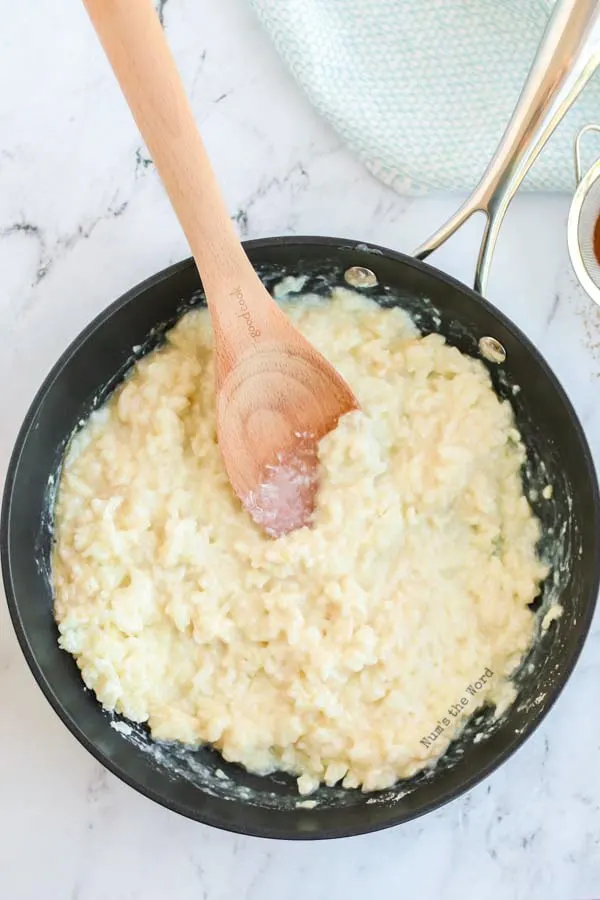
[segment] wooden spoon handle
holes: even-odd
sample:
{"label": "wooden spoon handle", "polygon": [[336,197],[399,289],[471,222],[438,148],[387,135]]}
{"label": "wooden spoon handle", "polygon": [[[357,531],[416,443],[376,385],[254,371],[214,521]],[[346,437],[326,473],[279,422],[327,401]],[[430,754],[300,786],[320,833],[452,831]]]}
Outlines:
{"label": "wooden spoon handle", "polygon": [[208,299],[239,289],[239,285],[254,274],[232,225],[173,59],[151,0],[83,0],[85,6],[169,196],[197,263]]}

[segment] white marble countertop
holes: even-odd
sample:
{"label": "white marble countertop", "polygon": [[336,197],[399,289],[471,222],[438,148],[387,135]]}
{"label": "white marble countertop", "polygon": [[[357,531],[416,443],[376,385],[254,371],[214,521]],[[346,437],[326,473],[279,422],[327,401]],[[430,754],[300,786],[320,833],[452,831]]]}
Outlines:
{"label": "white marble countertop", "polygon": [[[170,895],[179,900],[352,900],[366,895],[387,897],[590,900],[600,895],[600,722],[597,712],[600,657],[598,618],[573,678],[541,728],[499,771],[463,798],[424,819],[378,834],[338,842],[287,844],[234,836],[192,823],[153,804],[105,772],[69,734],[42,697],[21,656],[2,601],[0,643],[0,896],[9,899],[150,900]],[[3,476],[17,428],[43,376],[66,345],[103,306],[144,277],[187,254],[185,242],[79,4],[0,1],[0,368],[0,472]],[[405,200],[375,182],[318,118],[285,71],[242,0],[162,0],[165,24],[230,206],[244,236],[296,233],[345,235],[409,251],[453,210],[458,198]],[[488,295],[538,344],[562,380],[583,421],[598,461],[600,457],[600,314],[573,283],[566,252],[567,197],[523,197],[511,209],[498,249]],[[437,264],[463,279],[471,278],[476,244],[476,223],[438,254]]]}

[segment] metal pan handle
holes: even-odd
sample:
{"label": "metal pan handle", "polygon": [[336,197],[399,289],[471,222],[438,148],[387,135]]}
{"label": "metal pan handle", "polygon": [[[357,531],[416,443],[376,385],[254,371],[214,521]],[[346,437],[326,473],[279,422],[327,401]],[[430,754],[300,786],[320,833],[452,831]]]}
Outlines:
{"label": "metal pan handle", "polygon": [[581,143],[582,139],[587,133],[594,132],[600,132],[600,125],[594,124],[588,124],[580,130],[576,137],[574,145],[574,162],[576,187],[578,187],[583,177],[583,172],[581,158]]}
{"label": "metal pan handle", "polygon": [[435,234],[415,251],[416,258],[425,259],[439,247],[475,212],[483,212],[487,217],[475,273],[474,288],[481,293],[485,291],[496,241],[506,211],[515,193],[547,141],[600,63],[600,3],[596,0],[558,0],[549,21],[514,112],[498,147],[479,184],[453,217],[446,222]]}

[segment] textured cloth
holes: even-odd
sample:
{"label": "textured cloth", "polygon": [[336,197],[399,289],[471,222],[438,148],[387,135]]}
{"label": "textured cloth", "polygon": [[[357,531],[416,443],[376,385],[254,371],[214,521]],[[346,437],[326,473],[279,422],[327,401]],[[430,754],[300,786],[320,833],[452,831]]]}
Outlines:
{"label": "textured cloth", "polygon": [[[431,189],[472,190],[492,155],[517,100],[554,0],[250,0],[281,54],[315,106],[365,162],[371,171],[401,193],[412,194]],[[595,76],[548,144],[525,184],[531,190],[574,190],[573,141],[579,125],[600,119],[600,81]]]}

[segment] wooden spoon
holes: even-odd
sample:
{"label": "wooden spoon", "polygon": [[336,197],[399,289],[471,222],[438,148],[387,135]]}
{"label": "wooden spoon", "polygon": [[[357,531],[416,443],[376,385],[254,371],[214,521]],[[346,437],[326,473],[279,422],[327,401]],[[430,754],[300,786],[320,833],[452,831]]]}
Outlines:
{"label": "wooden spoon", "polygon": [[337,426],[340,416],[359,407],[353,393],[336,371],[295,329],[264,288],[249,261],[232,226],[157,15],[150,0],[83,0],[86,8],[159,173],[189,243],[201,277],[213,325],[216,365],[217,419],[219,446],[232,487],[254,519],[275,537],[309,523],[316,490],[316,448],[319,440]]}

